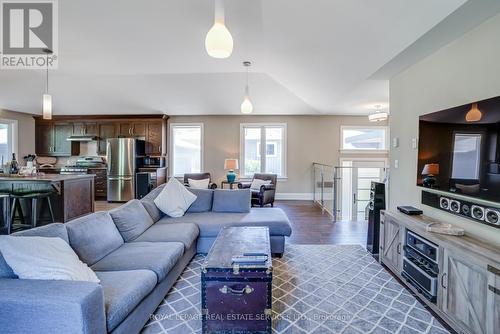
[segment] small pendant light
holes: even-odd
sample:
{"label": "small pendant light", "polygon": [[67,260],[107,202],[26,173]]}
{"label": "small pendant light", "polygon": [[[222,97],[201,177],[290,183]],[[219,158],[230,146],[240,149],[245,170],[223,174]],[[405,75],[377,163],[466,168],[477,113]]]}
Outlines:
{"label": "small pendant light", "polygon": [[225,18],[224,11],[223,0],[215,0],[215,13],[214,24],[208,32],[206,36],[205,43],[205,47],[208,54],[212,57],[222,59],[231,56],[233,49],[233,39],[231,34],[225,25]]}
{"label": "small pendant light", "polygon": [[246,78],[245,95],[244,99],[241,105],[241,113],[246,114],[251,114],[253,110],[253,106],[250,100],[249,95],[249,86],[248,82],[249,72],[249,67],[251,66],[251,62],[247,61],[243,62],[243,64],[246,68]]}
{"label": "small pendant light", "polygon": [[387,111],[383,111],[382,112],[380,104],[375,106],[375,111],[367,116],[370,122],[378,122],[385,121],[388,119],[389,115]]}
{"label": "small pendant light", "polygon": [[42,50],[46,53],[46,91],[42,98],[42,115],[43,119],[47,120],[51,120],[52,118],[52,97],[49,93],[49,66],[48,62],[49,58],[49,54],[52,54],[52,50],[47,49]]}
{"label": "small pendant light", "polygon": [[473,103],[470,110],[466,115],[466,121],[469,122],[476,122],[481,120],[482,118],[482,114],[478,107],[478,105],[477,103]]}

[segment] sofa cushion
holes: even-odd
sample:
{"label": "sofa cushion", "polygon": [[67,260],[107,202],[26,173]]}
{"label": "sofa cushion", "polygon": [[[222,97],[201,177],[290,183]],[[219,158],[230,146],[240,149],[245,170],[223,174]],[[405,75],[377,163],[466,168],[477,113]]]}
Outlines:
{"label": "sofa cushion", "polygon": [[70,244],[82,261],[90,265],[95,263],[107,255],[121,246],[124,242],[110,215],[106,212],[97,212],[71,221],[66,224]]}
{"label": "sofa cushion", "polygon": [[[11,235],[22,236],[30,236],[53,237],[59,237],[69,243],[68,234],[65,225],[61,223],[55,223],[35,228],[14,233]],[[0,278],[17,278],[17,276],[6,262],[0,251]]]}
{"label": "sofa cushion", "polygon": [[155,288],[157,281],[156,275],[153,271],[147,270],[133,270],[131,271],[118,271],[96,272],[97,277],[100,279],[104,292],[104,297],[106,317],[107,327],[109,333],[120,324],[151,291]]}
{"label": "sofa cushion", "polygon": [[160,211],[154,202],[154,200],[161,192],[165,186],[167,184],[163,184],[154,189],[140,200],[144,207],[148,212],[152,218],[153,222],[156,222],[164,216],[164,213]]}
{"label": "sofa cushion", "polygon": [[197,196],[196,200],[192,203],[190,207],[188,208],[187,213],[196,212],[204,212],[211,211],[212,209],[214,190],[210,189],[205,189],[187,188],[190,192]]}
{"label": "sofa cushion", "polygon": [[160,193],[155,199],[154,202],[161,211],[168,215],[172,217],[179,217],[183,216],[186,211],[189,207],[196,199],[196,195],[188,191],[185,186],[181,184],[178,180],[173,177],[171,177],[167,184]]}
{"label": "sofa cushion", "polygon": [[11,236],[5,235],[0,237],[0,249],[6,262],[12,269],[20,279],[55,280],[85,281],[90,282],[99,283],[98,279],[92,270],[85,264],[81,262],[77,255],[67,242],[58,237],[20,236]]}
{"label": "sofa cushion", "polygon": [[154,223],[151,217],[139,200],[133,199],[118,208],[108,211],[125,242],[131,241],[135,239],[150,227]]}
{"label": "sofa cushion", "polygon": [[191,213],[179,218],[164,217],[155,224],[190,223],[195,223],[200,228],[200,237],[213,237],[217,236],[221,228],[225,226],[268,226],[270,231],[270,236],[290,236],[292,232],[290,223],[284,211],[278,208],[256,208],[247,213],[225,213],[217,212]]}
{"label": "sofa cushion", "polygon": [[143,269],[148,269],[154,271],[158,277],[158,282],[163,280],[175,265],[184,252],[184,245],[179,242],[132,242],[123,244],[122,246],[106,256],[96,263],[91,268],[95,271],[117,271]]}
{"label": "sofa cushion", "polygon": [[152,226],[136,239],[135,238],[134,242],[139,242],[143,241],[148,242],[183,242],[185,249],[189,249],[197,238],[199,234],[199,229],[197,225],[188,223],[178,224],[155,224]]}
{"label": "sofa cushion", "polygon": [[246,213],[250,212],[251,202],[251,191],[248,189],[236,190],[232,190],[214,189],[214,196],[212,210],[216,212]]}
{"label": "sofa cushion", "polygon": [[21,231],[11,234],[17,236],[29,236],[50,237],[58,237],[69,243],[68,233],[65,225],[61,223],[53,223],[46,225],[42,226],[31,229]]}

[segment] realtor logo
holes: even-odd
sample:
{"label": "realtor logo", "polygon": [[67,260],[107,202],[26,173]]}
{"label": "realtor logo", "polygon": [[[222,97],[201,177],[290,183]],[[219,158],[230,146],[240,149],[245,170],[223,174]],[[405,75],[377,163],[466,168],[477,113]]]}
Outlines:
{"label": "realtor logo", "polygon": [[[5,69],[42,69],[46,68],[48,63],[49,68],[57,68],[58,48],[57,19],[57,4],[56,0],[33,0],[29,1],[1,0],[0,5],[1,30],[0,34],[1,42],[1,51],[0,68]],[[53,52],[47,57],[47,49]]]}

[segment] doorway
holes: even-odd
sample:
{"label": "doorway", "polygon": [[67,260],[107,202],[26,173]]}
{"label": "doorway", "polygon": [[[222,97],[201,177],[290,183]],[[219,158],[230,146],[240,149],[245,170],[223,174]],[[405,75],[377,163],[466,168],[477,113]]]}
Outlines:
{"label": "doorway", "polygon": [[341,170],[340,176],[341,190],[339,193],[340,209],[341,209],[340,216],[342,220],[361,221],[366,221],[366,209],[369,204],[371,181],[380,182],[384,181],[386,174],[387,159],[383,158],[360,159],[348,158],[344,158],[340,160]]}

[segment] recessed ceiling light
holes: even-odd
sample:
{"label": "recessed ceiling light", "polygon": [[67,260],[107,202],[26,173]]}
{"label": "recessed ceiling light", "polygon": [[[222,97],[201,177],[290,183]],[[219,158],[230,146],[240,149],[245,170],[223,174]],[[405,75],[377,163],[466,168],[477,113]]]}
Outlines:
{"label": "recessed ceiling light", "polygon": [[375,111],[367,116],[370,122],[378,122],[385,121],[388,119],[389,115],[390,114],[386,111],[381,110],[381,106],[380,105],[376,105],[375,107]]}

